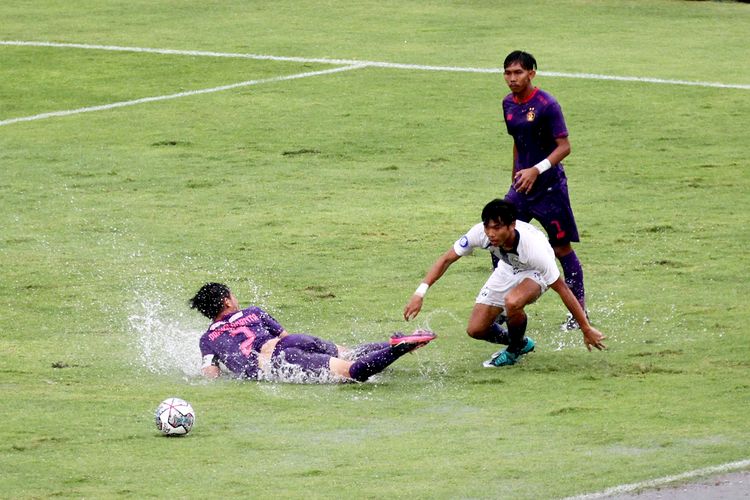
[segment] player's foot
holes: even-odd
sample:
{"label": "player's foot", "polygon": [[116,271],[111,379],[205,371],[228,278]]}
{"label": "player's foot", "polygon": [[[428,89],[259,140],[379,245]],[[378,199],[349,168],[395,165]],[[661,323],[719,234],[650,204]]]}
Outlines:
{"label": "player's foot", "polygon": [[[562,331],[570,331],[580,329],[580,324],[576,321],[571,313],[568,313],[565,321],[559,326]],[[589,318],[588,311],[585,311],[587,320]]]}
{"label": "player's foot", "polygon": [[389,342],[391,346],[408,345],[413,345],[415,349],[425,345],[436,338],[436,334],[428,330],[421,330],[419,329],[410,334],[405,334],[398,332],[392,335]]}
{"label": "player's foot", "polygon": [[526,337],[526,343],[519,353],[517,354],[512,353],[507,350],[498,351],[488,360],[482,363],[485,368],[490,368],[514,365],[521,356],[534,350],[535,344],[531,338]]}

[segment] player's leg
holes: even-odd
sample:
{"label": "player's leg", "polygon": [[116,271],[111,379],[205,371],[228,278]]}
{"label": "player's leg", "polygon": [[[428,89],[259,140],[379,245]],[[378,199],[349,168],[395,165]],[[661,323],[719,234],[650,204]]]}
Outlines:
{"label": "player's leg", "polygon": [[505,299],[505,313],[507,318],[508,332],[510,340],[507,350],[512,353],[517,355],[521,353],[527,342],[525,335],[527,323],[527,316],[525,312],[525,307],[534,302],[541,296],[543,289],[537,282],[529,278],[525,278],[506,294]]}
{"label": "player's leg", "polygon": [[299,334],[294,334],[299,336],[296,342],[298,347],[308,352],[318,353],[340,358],[346,360],[354,360],[371,352],[379,350],[389,346],[389,342],[366,343],[358,345],[352,348],[349,348],[315,336]]}
{"label": "player's leg", "polygon": [[376,342],[374,343],[366,343],[360,344],[351,348],[343,348],[339,346],[339,357],[343,359],[353,361],[372,352],[381,350],[391,345],[387,342]]}
{"label": "player's leg", "polygon": [[[502,302],[508,328],[508,348],[493,354],[491,358],[482,364],[486,367],[495,367],[514,365],[519,357],[534,350],[535,344],[533,340],[525,335],[527,323],[527,317],[524,308],[538,299],[546,289],[540,275],[533,271],[524,271],[514,275],[510,272],[506,273],[504,285],[508,290],[503,293]],[[499,278],[496,282],[501,282]]]}
{"label": "player's leg", "polygon": [[[585,297],[584,276],[582,266],[575,252],[570,244],[566,244],[552,247],[563,270],[563,274],[566,284],[570,289],[588,316],[588,312],[586,308]],[[560,326],[564,330],[574,330],[579,328],[578,324],[572,316],[572,314],[568,314],[566,321]]]}
{"label": "player's leg", "polygon": [[336,348],[334,344],[319,338],[306,335],[289,335],[280,340],[276,346],[272,358],[272,365],[278,374],[283,371],[284,366],[291,366],[303,373],[314,376],[328,371],[343,378],[364,381],[371,376],[381,371],[405,354],[424,345],[436,337],[432,333],[416,336],[398,337],[399,343],[393,346],[389,343],[382,343],[382,348],[373,350],[353,361],[345,360],[332,354]]}
{"label": "player's leg", "polygon": [[331,356],[338,356],[340,352],[340,347],[332,342],[315,336],[304,334],[293,334],[286,337],[294,337],[294,345],[299,349],[312,353],[325,354]]}
{"label": "player's leg", "polygon": [[[579,241],[579,234],[567,191],[567,184],[563,185],[549,192],[545,198],[535,203],[532,210],[533,217],[538,220],[548,234],[549,241],[555,252],[556,257],[560,263],[566,283],[585,310],[585,296],[584,275],[581,263],[571,244]],[[570,325],[565,329],[574,329],[578,327],[574,320],[565,322]]]}
{"label": "player's leg", "polygon": [[561,265],[566,283],[585,310],[585,291],[582,265],[570,243],[565,244],[553,245],[553,249],[557,258]]}
{"label": "player's leg", "polygon": [[507,345],[510,341],[507,330],[501,324],[505,319],[505,296],[519,281],[518,275],[508,270],[504,266],[494,270],[475,299],[475,304],[467,326],[467,334],[473,338],[493,343]]}
{"label": "player's leg", "polygon": [[504,197],[504,200],[512,203],[516,209],[516,219],[525,222],[529,222],[534,216],[532,210],[533,206],[528,201],[527,197],[518,193],[512,186]]}
{"label": "player's leg", "polygon": [[338,350],[336,345],[317,337],[301,334],[292,334],[281,338],[277,343],[271,356],[270,366],[272,375],[277,378],[284,379],[290,376],[294,377],[319,376],[329,369],[329,358],[338,355]]}
{"label": "player's leg", "polygon": [[492,343],[508,345],[509,340],[508,333],[506,329],[496,321],[503,311],[502,307],[479,303],[475,303],[466,330],[468,335],[475,339],[482,340]]}
{"label": "player's leg", "polygon": [[363,343],[351,348],[336,344],[327,340],[308,335],[301,335],[297,342],[297,346],[307,351],[324,354],[350,361],[354,361],[370,353],[384,349],[392,345],[388,342]]}
{"label": "player's leg", "polygon": [[368,353],[351,362],[335,358],[330,358],[330,368],[333,373],[362,382],[366,380],[373,375],[379,373],[402,356],[416,349],[425,345],[436,337],[432,332],[418,331],[411,335],[404,335],[398,334],[394,335],[386,347]]}

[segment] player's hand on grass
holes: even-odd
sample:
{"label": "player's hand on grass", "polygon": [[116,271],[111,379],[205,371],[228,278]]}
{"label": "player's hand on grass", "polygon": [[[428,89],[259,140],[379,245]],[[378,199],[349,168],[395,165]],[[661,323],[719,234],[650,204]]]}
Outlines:
{"label": "player's hand on grass", "polygon": [[540,172],[535,167],[529,168],[523,169],[517,172],[514,177],[514,188],[520,193],[529,193],[531,190]]}
{"label": "player's hand on grass", "polygon": [[601,341],[607,338],[602,334],[602,333],[592,326],[587,326],[589,327],[581,328],[584,336],[584,343],[589,351],[594,347],[599,350],[606,349],[606,345]]}
{"label": "player's hand on grass", "polygon": [[406,321],[409,321],[414,318],[418,315],[421,309],[423,302],[423,297],[417,295],[415,293],[405,307],[403,316]]}

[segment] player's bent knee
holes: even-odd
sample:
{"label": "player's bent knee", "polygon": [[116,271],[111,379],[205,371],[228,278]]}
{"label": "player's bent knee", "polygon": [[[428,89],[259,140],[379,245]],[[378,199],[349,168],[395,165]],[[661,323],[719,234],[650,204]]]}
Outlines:
{"label": "player's bent knee", "polygon": [[486,331],[477,329],[476,328],[468,327],[466,331],[467,335],[475,339],[482,339],[486,335]]}
{"label": "player's bent knee", "polygon": [[509,318],[520,312],[522,312],[525,305],[523,301],[513,298],[506,297],[505,306],[506,311],[505,313]]}

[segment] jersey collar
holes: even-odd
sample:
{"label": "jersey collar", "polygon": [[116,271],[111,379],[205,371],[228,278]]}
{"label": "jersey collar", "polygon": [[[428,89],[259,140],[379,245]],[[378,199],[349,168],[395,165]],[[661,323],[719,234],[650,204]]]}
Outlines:
{"label": "jersey collar", "polygon": [[514,244],[512,249],[508,251],[504,250],[501,246],[499,249],[503,254],[514,254],[518,255],[518,248],[520,240],[520,234],[516,228],[515,231],[515,239]]}
{"label": "jersey collar", "polygon": [[526,99],[522,100],[517,99],[517,98],[514,94],[513,97],[513,101],[517,104],[524,104],[528,102],[536,95],[539,90],[539,88],[538,87],[534,87],[534,88],[530,94]]}
{"label": "jersey collar", "polygon": [[209,328],[210,331],[214,330],[219,327],[225,324],[230,323],[239,319],[243,314],[243,310],[238,310],[240,311],[231,312],[224,315],[218,320],[210,325]]}

